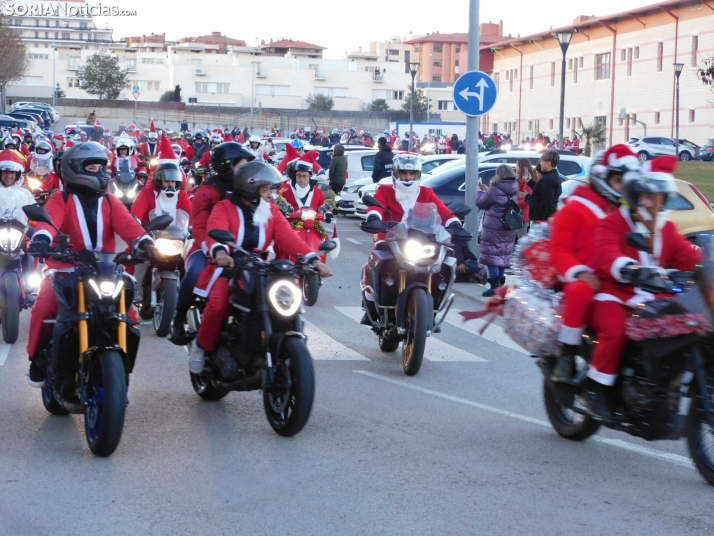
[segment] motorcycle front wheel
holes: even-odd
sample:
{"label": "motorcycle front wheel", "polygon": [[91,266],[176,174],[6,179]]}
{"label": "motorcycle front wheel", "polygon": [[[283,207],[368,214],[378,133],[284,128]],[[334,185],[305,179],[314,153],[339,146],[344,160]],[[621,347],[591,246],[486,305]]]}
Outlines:
{"label": "motorcycle front wheel", "polygon": [[124,424],[127,401],[127,390],[126,375],[123,361],[120,353],[113,350],[105,350],[98,353],[92,360],[89,372],[87,385],[89,397],[89,404],[85,410],[85,433],[89,448],[95,455],[105,457],[111,455],[117,447],[120,441]]}
{"label": "motorcycle front wheel", "polygon": [[305,305],[310,306],[315,305],[318,299],[320,284],[320,275],[316,273],[303,275],[303,296]]}
{"label": "motorcycle front wheel", "polygon": [[558,434],[567,439],[575,441],[581,441],[586,439],[598,431],[600,423],[591,417],[580,414],[562,405],[551,388],[548,379],[544,377],[544,385],[543,390],[544,402],[549,421]]}
{"label": "motorcycle front wheel", "polygon": [[169,279],[162,279],[159,289],[157,291],[157,304],[154,309],[153,322],[156,335],[160,337],[166,337],[170,332],[173,317],[175,313],[178,295],[178,287],[175,280]]}
{"label": "motorcycle front wheel", "polygon": [[213,384],[208,376],[204,374],[198,374],[190,373],[191,382],[195,392],[203,399],[209,401],[216,401],[221,399],[227,395],[229,391],[217,387]]}
{"label": "motorcycle front wheel", "polygon": [[275,432],[282,436],[290,437],[300,432],[307,422],[311,412],[314,398],[315,382],[313,363],[310,353],[303,340],[296,337],[285,338],[277,369],[276,380],[277,388],[269,390],[264,390],[264,407],[269,424]]}
{"label": "motorcycle front wheel", "polygon": [[4,298],[5,302],[2,311],[2,324],[3,338],[6,343],[11,344],[15,343],[18,337],[19,329],[20,301],[20,289],[17,277],[14,273],[6,273],[3,278],[4,294]]}
{"label": "motorcycle front wheel", "polygon": [[407,303],[406,320],[407,337],[404,341],[402,347],[402,355],[403,367],[405,374],[412,376],[418,373],[422,364],[426,342],[426,335],[428,323],[428,312],[427,292],[422,288],[416,288],[410,295]]}
{"label": "motorcycle front wheel", "polygon": [[702,398],[698,388],[694,394],[688,418],[687,431],[687,442],[690,455],[698,471],[702,476],[710,485],[714,485],[714,432],[707,421]]}

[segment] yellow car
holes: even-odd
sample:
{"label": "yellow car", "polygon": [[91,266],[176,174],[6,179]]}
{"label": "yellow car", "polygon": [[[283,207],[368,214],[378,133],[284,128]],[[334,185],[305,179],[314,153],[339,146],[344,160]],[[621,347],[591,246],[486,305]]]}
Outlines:
{"label": "yellow car", "polygon": [[[696,236],[702,232],[714,232],[714,211],[711,205],[700,191],[692,184],[682,180],[675,179],[679,195],[669,197],[665,205],[671,212],[670,219],[677,227],[682,235],[696,243]],[[561,200],[572,194],[577,187],[589,182],[589,177],[579,177],[575,179],[571,179],[563,182]]]}

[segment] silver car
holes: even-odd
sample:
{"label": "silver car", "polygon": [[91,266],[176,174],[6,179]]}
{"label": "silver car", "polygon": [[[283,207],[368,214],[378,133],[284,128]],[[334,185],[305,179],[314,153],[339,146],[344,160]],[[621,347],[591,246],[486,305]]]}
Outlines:
{"label": "silver car", "polygon": [[[669,155],[673,156],[677,154],[677,148],[674,139],[654,136],[648,136],[639,138],[632,138],[628,143],[629,147],[638,155],[640,162],[644,162],[655,157]],[[684,144],[680,144],[678,150],[680,161],[688,161],[694,159],[695,155],[692,148]]]}

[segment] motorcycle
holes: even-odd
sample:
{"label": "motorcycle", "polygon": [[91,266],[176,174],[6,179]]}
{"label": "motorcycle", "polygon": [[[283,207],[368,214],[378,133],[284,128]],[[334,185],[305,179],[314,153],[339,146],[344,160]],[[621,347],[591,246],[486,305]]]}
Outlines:
{"label": "motorcycle", "polygon": [[120,163],[118,168],[114,175],[112,184],[113,186],[113,194],[120,199],[125,206],[130,209],[139,191],[143,186],[136,172],[130,169],[128,160],[125,160]]}
{"label": "motorcycle", "polygon": [[[178,296],[178,288],[184,269],[183,250],[189,234],[188,217],[180,213],[176,221],[166,228],[151,233],[155,241],[154,256],[149,264],[150,270],[139,284],[142,284],[141,317],[146,318],[153,318],[153,324],[156,335],[160,337],[165,337],[170,333],[171,323],[175,313]],[[146,229],[151,223],[142,224]]]}
{"label": "motorcycle", "polygon": [[[361,283],[364,303],[368,293],[373,296],[377,314],[375,318],[367,308],[367,316],[374,332],[378,335],[379,348],[385,352],[395,352],[402,342],[402,359],[403,369],[406,374],[412,376],[418,373],[422,364],[427,336],[438,332],[454,300],[454,294],[449,292],[456,276],[456,259],[450,246],[451,236],[468,241],[472,236],[461,227],[450,233],[442,225],[434,203],[417,203],[410,209],[404,222],[384,222],[380,220],[369,220],[362,223],[360,229],[371,234],[387,233],[385,241],[379,242],[371,253]],[[372,196],[364,195],[363,202],[369,207],[377,207],[388,210]],[[455,210],[453,214],[462,219],[472,210],[465,205]]]}
{"label": "motorcycle", "polygon": [[28,259],[22,259],[26,255],[24,248],[26,241],[26,236],[29,229],[28,225],[19,220],[15,211],[20,209],[9,205],[9,198],[0,204],[0,253],[0,282],[2,293],[2,300],[0,304],[0,322],[2,326],[3,340],[10,345],[16,342],[19,334],[19,317],[21,311],[30,307],[34,304],[37,290],[41,281],[40,277],[37,273],[27,270],[22,264],[29,265]]}
{"label": "motorcycle", "polygon": [[[631,320],[633,324],[641,322],[643,336],[629,342],[623,354],[619,375],[613,389],[614,418],[612,422],[598,420],[586,410],[580,401],[582,386],[595,343],[594,332],[584,338],[578,360],[578,374],[572,385],[551,382],[550,377],[556,358],[549,356],[536,356],[544,377],[543,395],[548,418],[557,433],[568,440],[581,441],[596,433],[601,425],[648,440],[674,440],[686,438],[690,455],[697,469],[709,484],[714,485],[714,454],[711,450],[714,433],[714,327],[714,249],[711,236],[704,248],[706,260],[693,273],[644,267],[629,269],[628,278],[635,287],[662,297],[640,304]],[[645,236],[631,232],[628,241],[639,250],[647,250]]]}
{"label": "motorcycle", "polygon": [[[219,276],[231,279],[230,289],[231,318],[222,330],[219,344],[215,351],[206,354],[206,366],[201,374],[190,373],[192,385],[196,393],[205,400],[215,401],[225,397],[231,391],[246,391],[262,389],[265,412],[270,426],[281,436],[291,436],[299,432],[308,421],[313,403],[315,384],[313,364],[303,331],[301,291],[296,283],[299,272],[309,273],[315,269],[307,264],[296,264],[284,258],[266,262],[257,253],[244,251],[234,243],[235,238],[229,231],[214,229],[208,233],[214,240],[234,248],[235,268],[223,268]],[[205,301],[191,308],[188,315],[189,333],[198,333]],[[332,251],[336,244],[330,240],[320,245],[320,252]]]}
{"label": "motorcycle", "polygon": [[[87,251],[72,251],[68,236],[61,233],[54,225],[49,215],[43,208],[32,205],[22,207],[29,219],[53,226],[57,231],[57,246],[46,255],[74,266],[73,272],[57,271],[50,275],[59,306],[51,342],[41,349],[36,363],[46,374],[46,384],[42,389],[42,402],[47,411],[53,415],[84,414],[86,440],[91,451],[98,456],[109,456],[114,452],[120,441],[124,424],[129,376],[133,370],[140,341],[140,332],[127,316],[127,307],[132,301],[135,287],[133,277],[125,273],[122,265],[145,261],[123,252],[118,254]],[[151,223],[151,229],[155,230],[170,223],[170,219],[158,218]]]}

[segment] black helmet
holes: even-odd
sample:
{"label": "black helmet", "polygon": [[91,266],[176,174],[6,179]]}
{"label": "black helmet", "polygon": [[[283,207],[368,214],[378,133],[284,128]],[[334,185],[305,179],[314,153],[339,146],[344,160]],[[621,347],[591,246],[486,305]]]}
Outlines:
{"label": "black helmet", "polygon": [[282,178],[280,174],[273,166],[260,162],[254,161],[244,165],[235,172],[233,180],[233,193],[243,197],[256,205],[260,200],[260,188],[266,185],[273,186],[278,185],[282,182]]}
{"label": "black helmet", "polygon": [[[82,142],[65,151],[61,162],[62,178],[66,184],[97,192],[105,192],[110,178],[110,173],[106,171],[109,160],[108,150],[98,143],[94,142]],[[86,165],[101,164],[102,168],[97,172],[90,172],[85,169]]]}
{"label": "black helmet", "polygon": [[[176,163],[164,163],[159,165],[154,173],[153,178],[156,188],[160,191],[165,190],[167,197],[171,197],[179,190],[178,186],[183,182],[183,174]],[[170,181],[174,181],[177,183],[177,187],[171,188],[166,188],[161,181],[165,180]]]}
{"label": "black helmet", "polygon": [[296,176],[298,171],[305,171],[309,172],[312,178],[314,169],[311,163],[303,160],[295,159],[290,162],[287,167],[287,174],[290,180],[295,184],[296,180]]}
{"label": "black helmet", "polygon": [[216,174],[233,173],[233,167],[239,159],[245,158],[249,161],[254,160],[255,156],[246,148],[242,145],[236,142],[225,142],[214,147],[211,157],[211,167]]}
{"label": "black helmet", "polygon": [[62,176],[61,165],[61,163],[62,159],[64,155],[64,151],[57,151],[57,152],[53,154],[53,156],[52,160],[55,171],[61,179]]}
{"label": "black helmet", "polygon": [[198,132],[193,136],[194,141],[198,141],[199,140],[204,141],[205,136],[204,135],[202,132]]}

